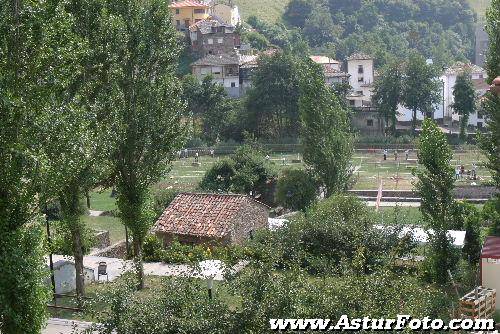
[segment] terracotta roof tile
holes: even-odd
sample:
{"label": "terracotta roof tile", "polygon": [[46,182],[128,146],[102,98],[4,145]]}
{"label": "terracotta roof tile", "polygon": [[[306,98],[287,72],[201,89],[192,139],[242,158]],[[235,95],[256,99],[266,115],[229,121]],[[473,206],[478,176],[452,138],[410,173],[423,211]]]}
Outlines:
{"label": "terracotta roof tile", "polygon": [[371,56],[363,53],[355,53],[353,54],[346,59],[348,60],[366,60],[375,59]]}
{"label": "terracotta roof tile", "polygon": [[500,259],[500,237],[488,236],[490,237],[487,237],[482,250],[481,258],[493,258]]}
{"label": "terracotta roof tile", "polygon": [[185,235],[212,237],[221,238],[228,234],[231,230],[234,219],[242,208],[253,203],[264,206],[265,205],[245,195],[227,194],[182,193],[178,195],[166,209],[154,226],[153,231]]}
{"label": "terracotta roof tile", "polygon": [[209,6],[201,2],[197,1],[190,0],[186,0],[184,1],[174,2],[169,5],[170,8],[176,8],[195,7],[201,7],[208,8]]}

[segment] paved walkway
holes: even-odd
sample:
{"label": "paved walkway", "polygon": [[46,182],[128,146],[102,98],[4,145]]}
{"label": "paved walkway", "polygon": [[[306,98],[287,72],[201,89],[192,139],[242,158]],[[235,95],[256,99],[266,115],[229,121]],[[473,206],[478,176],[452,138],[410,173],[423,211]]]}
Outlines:
{"label": "paved walkway", "polygon": [[[395,206],[404,207],[413,207],[417,208],[420,207],[420,202],[381,202],[380,205],[380,207],[397,207]],[[376,206],[376,202],[374,201],[366,201],[367,206],[371,207],[375,207]]]}
{"label": "paved walkway", "polygon": [[[42,330],[42,334],[82,334],[94,324],[87,322],[76,321],[63,319],[52,318],[48,320],[46,328]],[[97,331],[92,333],[98,333]]]}
{"label": "paved walkway", "polygon": [[104,214],[104,211],[90,210],[89,211],[89,216],[94,217],[98,217]]}

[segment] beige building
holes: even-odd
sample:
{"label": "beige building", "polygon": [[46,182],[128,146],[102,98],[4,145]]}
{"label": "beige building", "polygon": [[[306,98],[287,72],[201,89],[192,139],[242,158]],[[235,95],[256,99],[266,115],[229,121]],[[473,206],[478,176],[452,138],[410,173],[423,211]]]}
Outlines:
{"label": "beige building", "polygon": [[[500,237],[489,236],[486,240],[484,244],[481,256],[480,270],[481,272],[481,285],[486,288],[496,289],[497,293],[500,292]],[[496,306],[497,310],[500,310],[500,303],[497,302]]]}
{"label": "beige building", "polygon": [[209,7],[206,3],[198,1],[190,0],[186,0],[182,1],[174,1],[169,5],[172,15],[172,22],[175,28],[179,31],[187,31],[191,25],[192,25],[207,18],[209,15]]}
{"label": "beige building", "polygon": [[216,16],[220,18],[225,22],[231,25],[236,26],[241,24],[241,19],[238,7],[232,4],[216,3],[211,5],[210,10],[210,14]]}

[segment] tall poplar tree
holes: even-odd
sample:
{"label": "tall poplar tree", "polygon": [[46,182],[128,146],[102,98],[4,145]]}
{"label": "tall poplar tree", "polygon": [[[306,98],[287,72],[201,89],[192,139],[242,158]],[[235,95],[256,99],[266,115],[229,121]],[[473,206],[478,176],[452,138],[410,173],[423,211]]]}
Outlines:
{"label": "tall poplar tree", "polygon": [[398,106],[402,98],[401,94],[402,86],[402,65],[399,63],[394,62],[394,63],[389,64],[384,68],[380,77],[375,83],[375,87],[374,94],[372,98],[376,107],[377,107],[379,112],[384,118],[386,127],[390,127],[392,133],[394,134],[396,129],[397,113]]}
{"label": "tall poplar tree", "polygon": [[432,254],[429,259],[434,276],[437,282],[444,283],[448,280],[448,269],[453,269],[455,262],[452,246],[447,233],[454,205],[453,193],[455,176],[451,161],[453,153],[444,134],[433,120],[426,118],[423,123],[423,129],[419,138],[418,151],[419,168],[415,172],[419,180],[415,186],[421,198],[421,205],[420,210],[425,220],[434,231],[430,236],[432,250]]}
{"label": "tall poplar tree", "polygon": [[301,95],[299,101],[299,107],[302,126],[300,137],[303,145],[303,154],[305,163],[312,168],[319,177],[326,189],[326,195],[330,196],[347,190],[348,183],[350,176],[350,161],[353,151],[353,137],[350,128],[348,113],[332,89],[325,84],[324,74],[319,66],[311,62],[305,67],[305,71],[301,85]]}
{"label": "tall poplar tree", "polygon": [[475,101],[476,97],[475,90],[471,78],[470,73],[465,72],[458,74],[456,82],[453,91],[454,100],[453,107],[454,111],[461,116],[460,121],[460,136],[462,140],[466,139],[466,132],[469,120],[470,114],[474,113],[476,108]]}
{"label": "tall poplar tree", "polygon": [[417,111],[420,111],[424,116],[428,117],[432,114],[434,107],[440,100],[440,83],[437,79],[435,68],[431,65],[428,65],[422,55],[412,53],[407,62],[403,82],[402,89],[403,105],[412,111],[412,129],[415,134],[417,119]]}
{"label": "tall poplar tree", "polygon": [[168,4],[160,0],[109,0],[110,12],[116,20],[115,38],[119,42],[116,46],[115,54],[120,55],[115,70],[116,75],[112,83],[117,88],[112,96],[113,104],[109,107],[114,109],[112,165],[115,185],[118,192],[117,203],[123,223],[130,229],[133,239],[133,249],[139,289],[144,287],[142,256],[142,247],[144,239],[153,222],[148,208],[149,202],[149,188],[165,174],[169,167],[169,162],[174,158],[176,150],[181,146],[184,133],[182,118],[185,106],[181,101],[181,86],[176,76],[179,48],[176,37],[176,33],[172,26]]}

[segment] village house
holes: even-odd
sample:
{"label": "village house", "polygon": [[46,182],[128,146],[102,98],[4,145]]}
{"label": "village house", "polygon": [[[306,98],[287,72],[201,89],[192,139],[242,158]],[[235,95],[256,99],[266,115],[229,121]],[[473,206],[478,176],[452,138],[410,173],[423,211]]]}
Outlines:
{"label": "village house", "polygon": [[230,97],[237,98],[245,94],[246,90],[251,86],[251,73],[257,66],[257,60],[258,56],[254,55],[241,55],[236,52],[229,54],[218,54],[216,55],[210,54],[198,60],[191,65],[193,75],[201,81],[208,75],[212,75],[212,81],[223,86]]}
{"label": "village house", "polygon": [[[468,63],[457,62],[448,68],[444,69],[443,74],[437,79],[441,82],[442,88],[440,92],[440,102],[435,106],[432,117],[436,120],[442,123],[446,126],[457,125],[460,120],[460,116],[454,112],[453,106],[454,102],[453,92],[458,75],[462,73],[469,73],[474,86],[476,95],[478,99],[486,93],[489,87],[486,82],[487,75],[485,70],[479,66]],[[398,115],[397,119],[400,124],[409,124],[412,119],[412,111],[400,105],[398,109]],[[468,125],[481,128],[485,124],[485,120],[479,108],[478,110],[470,115]],[[417,112],[417,120],[420,121],[424,119],[424,115],[420,112]]]}
{"label": "village house", "polygon": [[375,76],[374,67],[374,58],[364,53],[355,53],[347,58],[347,66],[349,78],[349,83],[353,90],[348,94],[347,98],[351,107],[358,108],[372,107],[372,99]]}
{"label": "village house", "polygon": [[327,85],[332,86],[336,84],[345,83],[349,82],[349,75],[341,70],[341,62],[326,56],[310,56],[310,59],[323,67],[324,74]]}
{"label": "village house", "polygon": [[189,27],[192,52],[202,56],[210,55],[214,55],[226,53],[232,53],[240,44],[240,40],[239,35],[235,33],[235,27],[216,16],[211,15],[207,18],[196,23]]}
{"label": "village house", "polygon": [[166,209],[153,227],[153,232],[168,246],[174,238],[183,243],[192,244],[212,244],[223,245],[236,244],[241,245],[246,239],[251,239],[256,231],[268,227],[269,207],[246,195],[228,194],[183,193],[178,195]]}
{"label": "village house", "polygon": [[225,22],[233,26],[238,26],[241,22],[241,18],[238,7],[233,4],[231,0],[226,3],[219,3],[214,0],[210,6],[210,14],[216,16],[220,18]]}
{"label": "village house", "polygon": [[194,24],[205,19],[209,16],[209,7],[206,3],[198,1],[192,0],[186,0],[182,1],[176,1],[172,2],[169,6],[173,18],[172,23],[177,31],[188,31],[189,27]]}
{"label": "village house", "polygon": [[[480,264],[480,268],[481,286],[491,289],[495,289],[496,291],[500,291],[500,237],[489,236],[486,239],[482,250]],[[497,310],[500,310],[500,303],[496,303]]]}

